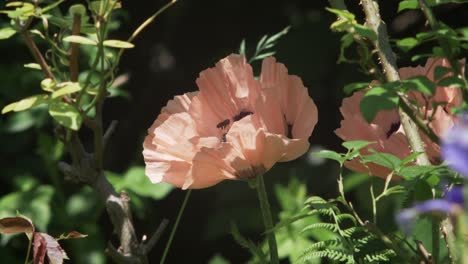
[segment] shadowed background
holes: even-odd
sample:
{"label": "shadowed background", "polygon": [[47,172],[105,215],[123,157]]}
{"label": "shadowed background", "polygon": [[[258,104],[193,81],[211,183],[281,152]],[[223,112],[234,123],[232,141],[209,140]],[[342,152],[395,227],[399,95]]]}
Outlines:
{"label": "shadowed background", "polygon": [[[271,35],[291,24],[291,31],[277,44],[277,59],[286,65],[290,73],[300,76],[319,110],[319,121],[310,140],[313,147],[340,150],[340,141],[332,131],[339,127],[340,114],[338,109],[344,96],[341,90],[344,84],[369,79],[353,65],[345,64],[337,65],[340,34],[331,32],[328,27],[335,19],[334,15],[325,11],[326,1],[247,1],[183,0],[172,7],[143,32],[135,41],[136,48],[126,51],[120,66],[120,74],[128,74],[129,80],[121,87],[129,96],[111,98],[105,102],[105,124],[113,120],[120,122],[106,152],[105,168],[116,174],[124,173],[129,167],[143,165],[141,150],[146,130],[152,123],[168,100],[174,96],[197,89],[195,81],[200,71],[213,66],[219,59],[238,51],[241,40],[246,39],[248,55],[252,55],[258,40],[265,34]],[[24,189],[27,184],[59,182],[60,189],[47,196],[51,209],[41,209],[42,204],[36,206],[40,212],[48,212],[50,220],[44,225],[51,234],[57,235],[66,231],[64,227],[87,231],[90,236],[86,240],[65,242],[65,247],[74,263],[87,263],[91,260],[100,261],[102,257],[91,258],[102,250],[112,231],[110,223],[96,197],[77,185],[64,181],[55,168],[56,161],[43,158],[53,154],[46,151],[52,142],[53,123],[48,120],[47,113],[38,109],[25,116],[9,115],[0,117],[0,195],[5,196],[13,191]],[[228,181],[208,189],[193,191],[166,263],[206,263],[217,253],[234,263],[242,263],[249,259],[249,253],[237,245],[230,234],[229,222],[234,221],[245,236],[257,241],[262,231],[262,223],[255,192],[245,183]],[[41,74],[21,67],[32,60],[22,41],[16,38],[0,42],[0,107],[38,91]],[[335,197],[338,168],[332,162],[318,163],[307,154],[296,161],[278,165],[266,175],[267,185],[286,184],[291,177],[296,177],[307,184],[309,194]],[[166,198],[158,201],[142,198],[135,207],[135,225],[139,236],[153,232],[164,217],[173,223],[185,193],[174,189]],[[389,27],[390,36],[394,38],[411,36],[427,28],[419,11],[396,12],[398,1],[382,1],[381,14]],[[166,2],[160,1],[122,1],[123,11],[117,12],[121,26],[110,35],[116,39],[126,39],[136,27]],[[447,5],[436,9],[437,16],[450,25],[462,26],[466,22],[455,20],[468,16],[468,9],[455,5]],[[25,240],[15,239],[0,247],[0,254],[13,262],[24,259]],[[69,201],[77,191],[85,193],[84,205],[76,212],[69,208]],[[158,262],[169,234],[169,228],[150,256],[152,264]],[[41,197],[35,188],[20,200],[18,207],[31,205]],[[400,52],[399,67],[414,63],[409,60],[411,56]],[[348,6],[359,17],[363,17],[358,4]],[[270,202],[277,211],[278,204],[270,187]],[[357,206],[367,210],[368,204],[359,204],[360,198],[356,195]],[[259,71],[259,62],[253,64],[255,73]],[[81,133],[85,139],[90,136],[86,130]],[[0,23],[6,23],[2,16]],[[423,45],[418,51],[425,51]],[[97,223],[89,220],[97,218]],[[68,208],[64,213],[61,208]]]}

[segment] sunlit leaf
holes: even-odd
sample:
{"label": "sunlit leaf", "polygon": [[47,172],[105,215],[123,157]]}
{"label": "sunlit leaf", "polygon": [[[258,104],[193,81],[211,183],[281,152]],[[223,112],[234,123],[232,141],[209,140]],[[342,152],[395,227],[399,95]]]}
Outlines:
{"label": "sunlit leaf", "polygon": [[50,78],[46,78],[41,81],[41,88],[45,91],[49,92],[53,92],[55,89],[56,84],[55,81]]}
{"label": "sunlit leaf", "polygon": [[7,39],[14,35],[16,33],[16,29],[15,31],[12,27],[7,27],[0,29],[0,40],[3,39]]}
{"label": "sunlit leaf", "polygon": [[354,141],[347,141],[342,143],[342,144],[346,149],[351,150],[359,150],[373,143],[373,142],[366,141],[360,140],[356,140]]}
{"label": "sunlit leaf", "polygon": [[400,2],[398,8],[398,12],[408,9],[415,9],[419,8],[419,6],[417,0],[405,0]]}
{"label": "sunlit leaf", "polygon": [[389,168],[393,170],[397,169],[400,165],[401,161],[399,158],[394,155],[388,153],[384,153],[376,152],[376,153],[368,155],[362,155],[362,160],[366,162],[370,162]]}
{"label": "sunlit leaf", "polygon": [[145,197],[149,197],[158,200],[164,198],[173,189],[172,185],[164,183],[152,184],[149,180],[145,175],[145,171],[144,167],[135,166],[137,167],[132,167],[120,177],[116,175],[111,173],[107,173],[107,177],[117,190],[118,191],[130,191],[138,195]]}
{"label": "sunlit leaf", "polygon": [[34,69],[37,70],[41,70],[41,68],[39,64],[35,63],[29,63],[22,65],[26,68]]}
{"label": "sunlit leaf", "polygon": [[57,90],[52,93],[52,99],[57,98],[65,95],[74,93],[80,91],[82,88],[79,83],[75,82],[66,82],[58,85],[64,85],[63,87]]}
{"label": "sunlit leaf", "polygon": [[414,48],[415,47],[421,43],[418,40],[418,39],[412,37],[408,37],[397,41],[397,46],[402,50],[405,52],[407,52]]}
{"label": "sunlit leaf", "polygon": [[59,101],[55,101],[49,105],[49,114],[60,124],[67,128],[74,130],[78,130],[81,126],[82,121],[82,117],[76,108],[64,102]]}
{"label": "sunlit leaf", "polygon": [[71,35],[73,36],[68,36],[64,38],[63,37],[63,41],[67,42],[76,43],[84,45],[97,45],[97,43],[96,41],[82,36],[76,35]]}
{"label": "sunlit leaf", "polygon": [[322,158],[334,160],[340,163],[340,164],[344,162],[345,158],[338,153],[330,150],[320,150],[322,151],[314,152],[313,155]]}
{"label": "sunlit leaf", "polygon": [[124,49],[133,48],[134,46],[134,44],[125,41],[117,40],[105,40],[103,43],[104,46],[116,48],[120,48]]}
{"label": "sunlit leaf", "polygon": [[8,113],[8,112],[12,111],[17,112],[26,110],[30,108],[44,104],[47,104],[49,101],[49,97],[48,95],[40,94],[42,95],[37,95],[22,99],[22,100],[12,103],[6,106],[2,109],[2,114]]}

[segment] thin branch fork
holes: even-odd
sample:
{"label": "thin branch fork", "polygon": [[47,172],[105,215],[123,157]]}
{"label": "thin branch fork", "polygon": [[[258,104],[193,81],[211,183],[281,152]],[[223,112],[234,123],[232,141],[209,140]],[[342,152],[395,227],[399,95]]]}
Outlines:
{"label": "thin branch fork", "polygon": [[[86,152],[78,136],[73,134],[68,146],[72,157],[73,163],[70,165],[64,162],[59,162],[59,168],[66,176],[70,180],[84,183],[92,187],[95,191],[105,203],[107,212],[114,227],[114,230],[120,241],[120,245],[118,249],[109,243],[109,247],[106,251],[113,260],[117,263],[127,263],[144,264],[148,263],[147,255],[157,242],[168,223],[165,219],[147,243],[146,238],[139,242],[133,225],[131,210],[129,205],[130,199],[125,192],[117,193],[114,188],[103,174],[102,170],[97,169],[96,166],[94,155]],[[108,130],[108,136],[112,133]]]}

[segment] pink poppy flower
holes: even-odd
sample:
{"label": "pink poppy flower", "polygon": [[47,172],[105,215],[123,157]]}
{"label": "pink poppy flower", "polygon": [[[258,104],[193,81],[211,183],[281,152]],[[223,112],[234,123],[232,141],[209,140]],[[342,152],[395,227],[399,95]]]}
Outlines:
{"label": "pink poppy flower", "polygon": [[[380,152],[392,154],[402,159],[411,154],[409,144],[400,122],[399,116],[396,110],[384,111],[379,112],[371,123],[367,123],[364,119],[360,111],[360,102],[364,96],[364,92],[358,91],[350,97],[344,99],[340,110],[343,116],[340,128],[335,130],[335,134],[345,141],[358,140],[363,140],[375,142],[360,151],[363,155],[370,154],[370,149]],[[439,138],[450,127],[456,122],[456,117],[450,112],[450,108],[461,104],[462,98],[460,89],[445,87],[437,87],[434,96],[429,96],[416,92],[412,91],[407,95],[419,108],[417,114],[423,119],[429,121],[429,126]],[[429,58],[425,66],[409,67],[401,68],[399,72],[402,79],[418,76],[425,76],[432,81],[434,81],[434,70],[437,65],[448,67],[448,62],[444,59],[435,59]],[[384,178],[391,172],[388,168],[372,163],[363,164],[360,159],[353,159],[353,160],[345,162],[345,166],[354,171],[368,174]],[[426,136],[421,133],[422,138],[426,146],[426,151],[430,160],[434,165],[440,163],[440,147]]]}
{"label": "pink poppy flower", "polygon": [[218,62],[214,68],[210,68],[202,72],[196,81],[199,91],[177,96],[166,105],[148,131],[148,135],[145,139],[143,153],[146,165],[146,174],[153,183],[166,182],[182,188],[206,188],[228,179],[235,180],[252,178],[268,171],[275,163],[296,159],[307,151],[309,144],[308,140],[317,121],[317,109],[299,77],[289,75],[285,66],[271,57],[263,60],[260,78],[255,80],[252,69],[243,56],[231,55]]}

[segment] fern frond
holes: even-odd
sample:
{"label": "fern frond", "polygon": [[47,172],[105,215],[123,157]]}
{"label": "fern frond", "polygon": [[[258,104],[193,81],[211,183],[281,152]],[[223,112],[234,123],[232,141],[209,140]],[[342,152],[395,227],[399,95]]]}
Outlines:
{"label": "fern frond", "polygon": [[303,228],[300,232],[301,233],[303,233],[310,230],[317,229],[325,229],[329,230],[333,232],[338,232],[339,228],[336,224],[328,223],[315,223],[310,225],[309,225]]}
{"label": "fern frond", "polygon": [[316,258],[326,258],[332,261],[338,261],[341,263],[347,263],[351,264],[356,263],[352,254],[349,254],[345,252],[339,250],[329,249],[325,249],[320,251],[315,251],[305,254],[302,255],[298,260],[299,263],[305,263],[310,260]]}
{"label": "fern frond", "polygon": [[389,249],[385,249],[385,250],[368,254],[365,255],[364,259],[367,263],[371,262],[375,262],[390,261],[390,258],[396,256],[395,252],[393,250]]}
{"label": "fern frond", "polygon": [[356,219],[353,215],[345,213],[342,214],[338,214],[336,217],[336,221],[341,224],[342,223],[346,221],[347,220],[351,221],[355,226],[357,223]]}

